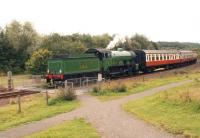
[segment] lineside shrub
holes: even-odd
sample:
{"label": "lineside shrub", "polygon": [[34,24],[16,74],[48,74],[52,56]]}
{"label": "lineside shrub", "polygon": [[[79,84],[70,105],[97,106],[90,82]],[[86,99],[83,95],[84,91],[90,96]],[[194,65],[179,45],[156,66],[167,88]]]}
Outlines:
{"label": "lineside shrub", "polygon": [[112,91],[117,92],[126,92],[127,90],[127,86],[124,84],[119,84],[121,85],[117,85],[112,88]]}
{"label": "lineside shrub", "polygon": [[63,100],[70,101],[75,100],[76,99],[76,95],[74,89],[69,87],[65,88],[61,88],[63,87],[57,89],[59,90],[56,91],[56,95],[55,98],[54,98],[50,100],[49,105],[54,105],[58,103],[65,101]]}

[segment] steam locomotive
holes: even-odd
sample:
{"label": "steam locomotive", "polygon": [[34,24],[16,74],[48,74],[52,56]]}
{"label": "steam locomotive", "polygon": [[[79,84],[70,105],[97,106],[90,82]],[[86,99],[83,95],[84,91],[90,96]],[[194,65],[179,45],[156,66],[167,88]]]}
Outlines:
{"label": "steam locomotive", "polygon": [[97,76],[98,73],[101,73],[105,78],[109,78],[113,76],[128,75],[132,75],[139,72],[150,72],[156,70],[154,69],[163,68],[167,69],[191,64],[196,63],[197,59],[197,55],[194,51],[171,50],[140,50],[126,51],[122,49],[119,49],[115,51],[110,50],[106,49],[96,49],[92,48],[87,50],[84,54],[78,56],[56,57],[52,58],[48,60],[48,73],[46,76],[47,83],[48,82],[58,83],[57,82],[61,83],[68,79],[74,78],[85,77]]}

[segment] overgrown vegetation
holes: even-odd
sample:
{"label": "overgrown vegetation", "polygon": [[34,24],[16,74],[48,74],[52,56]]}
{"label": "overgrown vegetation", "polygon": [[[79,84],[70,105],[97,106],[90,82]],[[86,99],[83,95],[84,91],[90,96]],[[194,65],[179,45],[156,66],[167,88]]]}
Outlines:
{"label": "overgrown vegetation", "polygon": [[110,87],[105,87],[107,88],[99,86],[94,86],[92,92],[98,94],[102,95],[101,94],[103,95],[105,93],[112,92],[116,93],[127,92],[127,86],[124,84],[113,84],[115,85],[110,85]]}
{"label": "overgrown vegetation", "polygon": [[189,137],[200,137],[200,83],[199,79],[196,78],[192,83],[182,86],[178,86],[180,87],[170,89],[146,98],[140,100],[128,102],[124,107],[125,110],[141,118],[154,125],[165,129],[173,133],[186,135],[184,136]]}
{"label": "overgrown vegetation", "polygon": [[30,58],[26,63],[26,68],[30,73],[37,74],[45,74],[47,70],[47,62],[50,57],[51,57],[52,53],[52,52],[46,49],[42,49],[42,48],[34,52],[33,53]]}
{"label": "overgrown vegetation", "polygon": [[163,85],[174,82],[182,81],[183,80],[188,79],[188,77],[192,77],[187,75],[182,75],[177,73],[177,74],[174,78],[174,76],[155,78],[151,78],[145,79],[145,81],[144,82],[142,78],[139,80],[124,80],[123,83],[115,82],[106,82],[101,84],[101,86],[99,86],[99,85],[92,88],[91,94],[98,97],[99,99],[104,100],[110,100],[114,99],[119,98],[122,96],[124,96],[136,93],[141,92],[145,90]]}
{"label": "overgrown vegetation", "polygon": [[66,100],[70,100],[68,101],[76,99],[76,97],[75,90],[73,88],[69,87],[63,88],[61,87],[57,90],[56,95],[56,99]]}
{"label": "overgrown vegetation", "polygon": [[49,103],[51,103],[50,106],[47,106],[46,104],[45,97],[41,94],[40,94],[33,96],[29,96],[25,98],[22,98],[22,103],[21,101],[22,107],[22,111],[21,113],[17,113],[17,104],[16,99],[12,100],[9,105],[1,106],[0,109],[0,130],[4,130],[9,128],[14,127],[21,124],[28,123],[34,121],[40,120],[44,118],[50,117],[57,114],[71,111],[72,110],[79,107],[80,105],[78,101],[76,100],[71,101],[63,100],[55,100],[52,98]]}
{"label": "overgrown vegetation", "polygon": [[69,121],[46,130],[38,133],[33,134],[30,136],[25,137],[27,138],[100,138],[99,134],[98,134],[94,128],[93,129],[89,123],[88,123],[83,119],[74,119],[76,120]]}

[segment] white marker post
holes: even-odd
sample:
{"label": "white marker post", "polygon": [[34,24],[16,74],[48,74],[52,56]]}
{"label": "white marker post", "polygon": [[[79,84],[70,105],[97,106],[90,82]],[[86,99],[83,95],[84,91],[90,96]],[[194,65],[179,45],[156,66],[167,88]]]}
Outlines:
{"label": "white marker post", "polygon": [[102,74],[100,73],[98,73],[98,80],[96,81],[101,82],[102,80]]}
{"label": "white marker post", "polygon": [[7,72],[8,82],[8,91],[9,91],[13,90],[12,79],[12,72],[10,71]]}

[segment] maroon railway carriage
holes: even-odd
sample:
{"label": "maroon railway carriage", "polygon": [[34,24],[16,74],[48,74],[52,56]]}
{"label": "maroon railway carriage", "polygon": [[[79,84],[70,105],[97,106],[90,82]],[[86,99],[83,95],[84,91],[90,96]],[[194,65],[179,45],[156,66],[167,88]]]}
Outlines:
{"label": "maroon railway carriage", "polygon": [[143,50],[145,55],[145,69],[148,70],[153,70],[159,68],[168,68],[177,67],[183,65],[191,64],[196,62],[197,60],[197,54],[195,52],[191,51],[187,51],[171,50]]}

